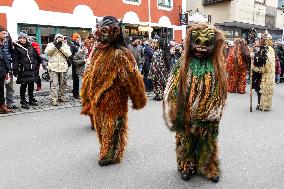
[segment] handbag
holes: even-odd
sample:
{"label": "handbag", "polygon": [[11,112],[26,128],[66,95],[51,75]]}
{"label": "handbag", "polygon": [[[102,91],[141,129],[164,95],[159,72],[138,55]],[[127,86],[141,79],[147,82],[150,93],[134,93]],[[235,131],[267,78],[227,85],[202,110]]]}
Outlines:
{"label": "handbag", "polygon": [[67,62],[69,68],[72,64],[72,58],[70,57],[66,57],[64,53],[59,49],[58,49],[60,53],[64,56]]}

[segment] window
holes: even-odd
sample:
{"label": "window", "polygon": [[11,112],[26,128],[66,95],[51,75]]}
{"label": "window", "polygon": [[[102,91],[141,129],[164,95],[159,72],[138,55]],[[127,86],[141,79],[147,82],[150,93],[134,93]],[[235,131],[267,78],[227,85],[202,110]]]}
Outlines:
{"label": "window", "polygon": [[37,41],[40,45],[42,49],[42,51],[44,51],[48,43],[53,42],[56,33],[59,33],[65,36],[72,36],[72,34],[76,32],[80,34],[81,38],[83,39],[87,38],[89,34],[91,31],[91,29],[87,28],[72,28],[68,27],[48,26],[40,25],[22,24],[18,24],[18,32],[25,30],[29,36],[35,36],[37,37]]}
{"label": "window", "polygon": [[123,2],[123,3],[127,4],[136,5],[140,5],[141,4],[141,0],[122,0]]}
{"label": "window", "polygon": [[284,0],[278,0],[278,8],[283,9],[284,9]]}
{"label": "window", "polygon": [[169,8],[172,8],[172,0],[158,0],[158,6]]}

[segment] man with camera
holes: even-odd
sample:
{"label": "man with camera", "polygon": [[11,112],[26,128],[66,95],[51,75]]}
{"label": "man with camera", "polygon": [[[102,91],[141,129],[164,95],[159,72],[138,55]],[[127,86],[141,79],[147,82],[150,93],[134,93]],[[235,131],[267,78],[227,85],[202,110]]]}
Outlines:
{"label": "man with camera", "polygon": [[[47,54],[49,58],[48,68],[49,70],[51,86],[51,105],[56,106],[58,105],[58,102],[66,102],[68,101],[65,96],[64,93],[64,78],[68,69],[68,59],[71,55],[70,47],[64,42],[64,36],[60,34],[56,34],[55,37],[54,42],[48,44],[45,50],[45,54]],[[59,91],[57,88],[58,82],[59,84]]]}

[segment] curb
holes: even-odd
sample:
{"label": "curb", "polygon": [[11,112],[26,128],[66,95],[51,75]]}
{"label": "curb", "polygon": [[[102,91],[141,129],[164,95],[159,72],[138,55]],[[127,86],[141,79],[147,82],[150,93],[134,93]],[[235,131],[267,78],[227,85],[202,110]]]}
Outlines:
{"label": "curb", "polygon": [[71,105],[63,106],[55,107],[51,107],[43,109],[35,110],[31,110],[20,112],[5,114],[0,114],[0,117],[6,117],[19,115],[26,114],[41,112],[48,111],[56,110],[65,109],[76,107],[81,107],[81,103],[80,105]]}
{"label": "curb", "polygon": [[[40,91],[34,92],[34,96],[49,96],[50,94],[50,90],[46,90],[44,91]],[[14,98],[20,98],[20,94],[16,94],[15,93]],[[72,93],[72,91],[70,90],[67,91],[66,89],[65,94],[68,93]]]}

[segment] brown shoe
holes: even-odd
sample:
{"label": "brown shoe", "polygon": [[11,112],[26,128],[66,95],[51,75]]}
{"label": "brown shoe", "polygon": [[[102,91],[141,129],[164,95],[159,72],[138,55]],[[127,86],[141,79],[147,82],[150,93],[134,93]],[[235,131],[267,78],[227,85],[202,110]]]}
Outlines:
{"label": "brown shoe", "polygon": [[4,105],[0,105],[0,113],[3,114],[14,113],[14,111],[13,110],[6,107],[6,105],[2,104]]}

